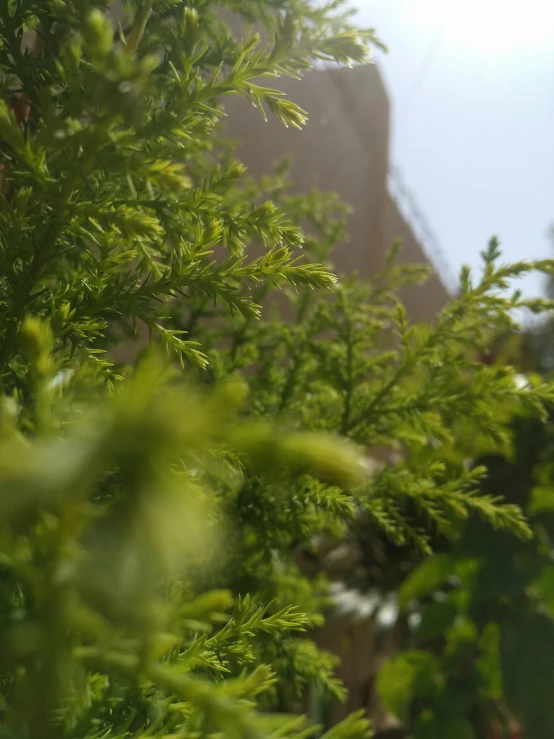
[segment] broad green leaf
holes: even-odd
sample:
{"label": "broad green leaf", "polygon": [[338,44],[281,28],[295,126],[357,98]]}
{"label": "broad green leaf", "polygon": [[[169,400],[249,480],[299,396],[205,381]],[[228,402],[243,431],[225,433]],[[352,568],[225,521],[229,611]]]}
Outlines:
{"label": "broad green leaf", "polygon": [[502,673],[500,663],[500,630],[498,624],[493,622],[487,625],[484,630],[479,641],[480,654],[476,661],[476,666],[482,680],[482,685],[480,689],[480,693],[485,699],[496,700],[500,700],[502,696]]}
{"label": "broad green leaf", "polygon": [[554,565],[547,565],[542,571],[540,575],[531,586],[531,590],[540,598],[548,610],[551,616],[554,617]]}
{"label": "broad green leaf", "polygon": [[430,697],[436,689],[438,674],[438,665],[436,659],[432,654],[421,651],[402,652],[402,654],[385,662],[377,677],[377,689],[378,695],[385,709],[401,720],[405,720],[408,709],[413,699],[417,697]]}
{"label": "broad green leaf", "polygon": [[554,487],[538,486],[533,489],[531,493],[531,500],[528,506],[528,513],[532,516],[544,513],[554,512]]}
{"label": "broad green leaf", "polygon": [[405,608],[411,601],[422,597],[432,592],[438,587],[443,584],[447,577],[453,573],[455,560],[452,555],[442,554],[444,555],[437,555],[426,560],[412,573],[402,585],[400,589],[400,604],[401,608]]}

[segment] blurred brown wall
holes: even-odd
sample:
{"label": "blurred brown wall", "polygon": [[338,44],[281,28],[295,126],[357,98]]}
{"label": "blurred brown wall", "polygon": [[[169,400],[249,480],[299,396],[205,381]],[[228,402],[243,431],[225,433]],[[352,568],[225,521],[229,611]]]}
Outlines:
{"label": "blurred brown wall", "polygon": [[[349,243],[340,245],[334,256],[337,272],[357,271],[364,277],[373,275],[382,264],[386,252],[396,238],[401,236],[403,243],[402,261],[428,264],[429,260],[388,189],[390,110],[389,99],[377,67],[373,63],[352,68],[328,68],[309,72],[300,82],[284,77],[272,83],[309,114],[308,126],[302,130],[286,128],[272,115],[266,123],[257,110],[236,95],[226,101],[228,135],[239,142],[238,155],[255,177],[269,174],[274,163],[285,155],[292,156],[292,177],[296,192],[306,192],[313,188],[335,192],[353,209],[348,222]],[[448,293],[440,280],[434,276],[424,288],[405,289],[403,296],[410,317],[415,320],[431,320],[448,299]]]}

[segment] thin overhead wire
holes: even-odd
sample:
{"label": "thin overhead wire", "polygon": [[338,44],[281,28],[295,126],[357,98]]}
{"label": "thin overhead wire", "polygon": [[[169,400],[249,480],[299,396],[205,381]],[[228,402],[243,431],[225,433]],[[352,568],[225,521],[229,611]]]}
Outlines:
{"label": "thin overhead wire", "polygon": [[439,51],[445,35],[447,23],[443,22],[436,32],[431,38],[429,44],[420,61],[416,69],[415,73],[402,102],[400,108],[400,113],[403,118],[408,111],[410,103],[414,100],[416,95],[421,88],[430,69]]}

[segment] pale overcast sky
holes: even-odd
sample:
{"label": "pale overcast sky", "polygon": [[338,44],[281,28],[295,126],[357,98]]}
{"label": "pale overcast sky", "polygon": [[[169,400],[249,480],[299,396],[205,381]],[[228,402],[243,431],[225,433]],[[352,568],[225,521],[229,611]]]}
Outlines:
{"label": "pale overcast sky", "polygon": [[[554,219],[554,0],[357,0],[359,24],[374,26],[391,51],[387,55],[375,54],[393,102],[393,131],[392,154],[456,273],[463,262],[478,267],[480,251],[493,233],[500,237],[506,260],[554,255],[554,248],[546,238],[547,227]],[[542,290],[542,279],[527,279],[521,284],[527,294]]]}

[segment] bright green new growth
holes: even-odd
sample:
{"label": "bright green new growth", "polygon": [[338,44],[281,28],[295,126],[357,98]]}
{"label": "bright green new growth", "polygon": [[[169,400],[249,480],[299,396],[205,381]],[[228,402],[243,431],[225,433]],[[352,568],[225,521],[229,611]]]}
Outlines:
{"label": "bright green new growth", "polygon": [[[394,257],[370,285],[351,278],[337,283],[325,263],[342,230],[333,197],[288,198],[283,173],[258,185],[243,182],[243,167],[230,161],[215,137],[226,95],[237,94],[293,126],[304,125],[305,113],[268,84],[282,74],[298,76],[316,59],[351,63],[365,59],[374,34],[353,29],[338,1],[316,8],[301,2],[124,2],[107,17],[109,3],[80,0],[11,0],[0,7],[0,165],[0,374],[3,390],[0,409],[0,693],[3,735],[25,739],[120,737],[309,737],[322,731],[300,716],[310,689],[344,698],[344,690],[333,675],[334,661],[300,633],[320,623],[327,600],[323,581],[300,575],[295,555],[312,547],[318,533],[341,535],[352,524],[371,520],[398,544],[411,541],[426,552],[433,527],[448,535],[474,510],[494,525],[525,537],[530,533],[518,508],[475,495],[480,470],[467,470],[447,455],[454,446],[476,452],[475,428],[501,443],[506,414],[524,405],[540,412],[553,390],[543,383],[518,389],[511,371],[483,367],[470,357],[510,322],[509,311],[530,301],[497,295],[507,279],[534,268],[551,271],[551,262],[497,267],[495,245],[486,253],[484,279],[474,288],[463,273],[461,298],[443,311],[435,327],[409,326],[396,290],[425,276],[426,269],[395,266]],[[156,352],[145,351],[131,368],[113,359],[123,341],[136,339],[141,330],[183,367],[165,366]],[[360,739],[368,734],[367,720],[356,714],[323,735],[329,739]],[[295,320],[259,317],[276,294],[294,310]],[[368,456],[380,446],[402,454],[371,474]],[[236,42],[224,20],[231,12],[243,22],[244,39]],[[314,234],[304,239],[299,227],[307,219]],[[247,22],[260,28],[264,41],[248,32]],[[528,306],[540,311],[551,305],[535,300]]]}
{"label": "bright green new growth", "polygon": [[[329,489],[322,493],[320,484],[300,481],[295,499],[298,516],[282,529],[300,531],[306,540],[315,533],[314,509],[330,506],[339,517],[348,518],[355,511],[370,520],[400,546],[410,541],[427,554],[432,531],[451,537],[470,513],[476,513],[496,528],[509,530],[525,540],[532,532],[517,507],[503,504],[501,499],[476,494],[486,469],[460,464],[462,449],[468,461],[485,448],[500,448],[507,440],[507,421],[519,408],[543,415],[545,406],[552,398],[553,385],[536,380],[520,385],[513,367],[489,367],[478,359],[501,332],[518,329],[512,311],[526,308],[538,313],[551,307],[549,300],[523,298],[517,291],[507,295],[508,280],[536,269],[548,273],[553,269],[551,260],[500,265],[498,245],[494,240],[483,254],[484,268],[480,281],[473,286],[467,269],[462,271],[460,296],[439,314],[434,325],[410,325],[398,294],[404,286],[424,281],[429,271],[420,265],[397,265],[398,246],[392,250],[382,272],[368,283],[354,277],[342,279],[331,294],[286,291],[289,303],[267,320],[254,321],[247,317],[238,325],[202,335],[212,337],[212,348],[208,353],[212,375],[218,379],[246,371],[250,379],[253,412],[265,416],[283,416],[302,429],[333,431],[349,438],[361,449],[377,451],[368,480],[347,497]],[[313,194],[307,199],[284,197],[281,206],[298,223],[309,214],[316,239],[305,246],[321,262],[333,257],[329,250],[340,235],[340,215],[336,201]],[[195,326],[209,310],[202,296],[191,306],[190,315]],[[282,174],[264,184],[275,198],[284,187]],[[233,336],[230,349],[218,348],[224,335]],[[277,507],[269,518],[272,529],[281,515]]]}
{"label": "bright green new growth", "polygon": [[[258,2],[229,4],[228,9],[267,23],[267,45],[253,34],[236,43],[220,17],[225,6],[209,3],[187,5],[183,2],[125,3],[123,20],[115,27],[102,12],[110,3],[52,2],[8,2],[0,16],[2,91],[0,127],[9,198],[1,200],[2,260],[5,297],[1,322],[7,327],[0,354],[0,373],[17,364],[19,331],[25,312],[52,317],[57,337],[69,348],[108,369],[108,360],[96,352],[131,332],[138,320],[158,334],[162,342],[201,367],[206,361],[195,343],[164,328],[165,314],[180,312],[188,291],[196,290],[240,313],[257,315],[260,309],[241,288],[246,283],[270,278],[307,287],[329,287],[335,278],[317,266],[293,261],[291,251],[303,240],[268,200],[255,208],[234,198],[234,187],[243,172],[240,166],[219,167],[210,153],[214,130],[221,118],[220,99],[234,93],[262,108],[266,105],[286,123],[299,126],[305,118],[301,110],[272,87],[262,87],[253,80],[300,74],[317,58],[347,61],[364,59],[371,34],[354,31],[340,20],[332,6],[316,11],[295,2],[275,13]],[[268,248],[263,260],[250,260],[244,250],[251,239],[260,239]],[[39,34],[32,51],[24,48],[22,32],[30,26]],[[22,100],[10,111],[11,95],[25,95],[29,103],[21,122]]]}

